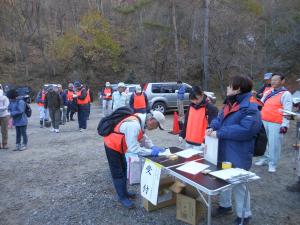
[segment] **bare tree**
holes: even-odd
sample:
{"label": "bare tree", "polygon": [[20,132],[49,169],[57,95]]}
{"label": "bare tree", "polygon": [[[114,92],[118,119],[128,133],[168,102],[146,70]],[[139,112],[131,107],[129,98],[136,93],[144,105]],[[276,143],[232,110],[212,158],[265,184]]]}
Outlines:
{"label": "bare tree", "polygon": [[209,8],[210,0],[205,0],[204,7],[205,12],[204,15],[204,30],[203,49],[203,61],[204,75],[204,79],[203,86],[204,90],[208,90],[209,78],[209,69],[208,65],[209,55],[208,42],[209,24]]}
{"label": "bare tree", "polygon": [[179,48],[178,35],[177,31],[176,16],[175,1],[173,0],[171,0],[172,6],[172,21],[173,27],[174,43],[175,47],[176,61],[176,76],[177,80],[179,80],[181,79],[180,68],[180,55]]}

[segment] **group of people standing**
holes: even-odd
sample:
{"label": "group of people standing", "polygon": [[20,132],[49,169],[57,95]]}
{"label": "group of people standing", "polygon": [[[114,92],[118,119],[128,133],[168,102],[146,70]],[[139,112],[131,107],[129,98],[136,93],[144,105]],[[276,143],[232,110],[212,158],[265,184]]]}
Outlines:
{"label": "group of people standing", "polygon": [[89,119],[90,109],[90,104],[93,100],[93,98],[90,89],[86,86],[82,85],[79,81],[75,81],[74,84],[69,82],[67,90],[63,90],[62,85],[54,85],[44,86],[37,96],[36,101],[38,105],[39,109],[40,123],[40,127],[43,128],[48,122],[50,117],[52,126],[50,130],[53,132],[59,133],[59,126],[64,124],[70,121],[74,121],[74,115],[77,111],[78,117],[79,130],[82,131],[87,128],[87,122],[85,122]]}
{"label": "group of people standing", "polygon": [[[178,83],[180,87],[177,93],[180,116],[184,118],[182,129],[179,135],[179,141],[182,142],[185,140],[187,148],[193,148],[202,151],[202,146],[205,141],[205,136],[217,137],[219,142],[218,157],[218,163],[229,162],[235,167],[247,170],[251,169],[256,138],[263,126],[265,129],[268,140],[267,148],[264,156],[255,163],[257,165],[268,165],[268,171],[272,173],[276,172],[281,151],[283,136],[287,131],[289,126],[289,121],[281,110],[285,110],[292,111],[292,98],[291,93],[284,87],[285,77],[282,73],[267,73],[265,76],[265,83],[261,89],[257,92],[253,91],[253,80],[247,76],[232,76],[229,81],[226,96],[222,110],[218,111],[217,107],[211,103],[210,98],[204,94],[200,87],[194,86],[189,94],[190,104],[186,113],[184,114],[182,103],[185,92],[184,87],[180,86],[183,83]],[[125,179],[126,171],[126,167],[123,153],[130,152],[142,155],[148,154],[154,156],[158,155],[164,149],[156,146],[152,149],[153,145],[152,142],[149,147],[150,151],[140,147],[140,142],[143,146],[144,129],[152,129],[150,121],[154,120],[156,125],[153,129],[157,128],[161,124],[158,122],[166,120],[162,114],[161,120],[157,119],[153,114],[136,114],[139,119],[122,120],[116,127],[122,135],[121,140],[125,141],[126,145],[112,145],[112,138],[103,139],[108,160],[114,183],[120,201],[126,208],[133,208],[133,203],[131,202],[132,194],[127,193],[126,183],[119,181]],[[247,199],[246,204],[244,224],[248,224],[252,215],[250,204],[250,193],[245,191],[246,189],[245,185],[237,185],[231,190],[224,191],[220,195],[219,207],[215,210],[214,215],[222,215],[230,213],[232,210],[231,194],[235,196],[236,212],[237,216],[235,221],[236,225],[241,223],[244,204],[244,199]],[[107,106],[107,100],[111,101],[111,105],[115,99],[115,105],[125,105],[124,88],[122,84],[118,84],[118,91],[112,93],[112,90],[104,89],[102,96],[106,101],[103,106]],[[131,99],[138,100],[137,96],[139,89],[137,88],[135,93],[132,94]],[[123,166],[116,169],[116,162]],[[132,108],[137,112],[134,103]],[[106,83],[106,88],[109,88],[109,83]],[[104,111],[109,108],[104,107]],[[117,150],[116,146],[120,146]]]}
{"label": "group of people standing", "polygon": [[106,82],[105,87],[102,91],[100,95],[101,100],[102,98],[103,111],[103,115],[106,116],[110,115],[112,112],[119,108],[124,106],[128,106],[136,113],[145,113],[150,112],[150,110],[148,100],[146,93],[143,92],[141,87],[140,85],[136,85],[135,90],[130,97],[126,91],[126,87],[124,83],[125,82],[122,82],[118,83],[116,91],[113,91],[110,82]]}

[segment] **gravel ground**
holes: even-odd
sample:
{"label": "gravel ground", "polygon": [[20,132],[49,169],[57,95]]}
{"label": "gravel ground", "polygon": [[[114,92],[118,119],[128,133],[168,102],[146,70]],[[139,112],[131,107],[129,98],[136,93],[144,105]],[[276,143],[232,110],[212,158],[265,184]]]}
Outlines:
{"label": "gravel ground", "polygon": [[[100,116],[100,110],[94,105],[86,132],[80,133],[77,128],[77,121],[68,123],[61,127],[61,134],[51,133],[47,128],[41,129],[39,125],[37,107],[32,105],[33,113],[28,126],[29,143],[27,151],[19,152],[14,152],[15,130],[11,129],[9,133],[9,142],[10,150],[0,150],[0,225],[68,225],[78,224],[93,225],[97,224],[128,225],[134,224],[177,225],[184,224],[176,219],[176,210],[174,206],[149,213],[142,208],[140,197],[136,201],[137,208],[133,210],[124,209],[117,203],[111,180],[102,140],[96,133],[96,129]],[[295,142],[295,128],[294,124],[287,134],[278,173],[272,174],[268,173],[266,167],[253,167],[253,171],[257,173],[263,179],[250,185],[251,191],[253,217],[251,225],[300,225],[300,193],[290,193],[285,189],[286,185],[294,183],[296,180],[293,169],[293,152],[290,145]],[[158,130],[147,133],[157,145],[168,146],[178,146],[177,137]],[[235,217],[231,215],[223,218],[213,219],[213,225],[231,224]],[[167,115],[167,126],[171,128],[172,124],[172,115]],[[139,191],[139,185],[129,187],[133,191]],[[199,224],[205,224],[204,220]],[[215,197],[214,203],[218,202]]]}

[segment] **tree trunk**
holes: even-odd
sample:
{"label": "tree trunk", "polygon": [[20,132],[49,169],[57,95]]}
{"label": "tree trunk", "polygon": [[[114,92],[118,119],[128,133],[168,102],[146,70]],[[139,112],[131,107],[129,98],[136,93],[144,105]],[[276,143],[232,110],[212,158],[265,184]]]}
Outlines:
{"label": "tree trunk", "polygon": [[172,0],[172,17],[173,25],[174,41],[175,46],[176,60],[176,74],[177,80],[180,80],[181,76],[180,75],[180,60],[179,45],[177,33],[176,17],[175,2],[176,1]]}
{"label": "tree trunk", "polygon": [[203,86],[204,90],[208,90],[209,78],[208,58],[209,57],[208,48],[208,42],[209,24],[209,8],[210,0],[205,0],[205,11],[204,16],[205,14],[204,23],[204,31],[203,50],[203,61],[204,75],[204,79]]}

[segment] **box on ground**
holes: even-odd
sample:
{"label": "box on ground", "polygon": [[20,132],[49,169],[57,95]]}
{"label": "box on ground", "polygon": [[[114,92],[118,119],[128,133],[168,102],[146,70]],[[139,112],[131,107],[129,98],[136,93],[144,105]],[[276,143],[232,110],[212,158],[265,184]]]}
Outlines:
{"label": "box on ground", "polygon": [[194,225],[198,224],[199,220],[204,217],[205,213],[205,208],[202,202],[195,200],[197,199],[199,195],[198,191],[194,188],[190,186],[186,186],[182,192],[177,194],[176,205],[176,219],[180,220],[187,223]]}
{"label": "box on ground", "polygon": [[148,211],[152,211],[156,210],[169,206],[174,205],[176,202],[176,194],[174,193],[170,190],[170,186],[172,186],[174,182],[174,178],[170,177],[165,177],[160,180],[159,188],[158,193],[157,205],[154,205],[150,202],[147,199],[143,198],[143,204],[144,208]]}

